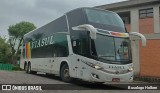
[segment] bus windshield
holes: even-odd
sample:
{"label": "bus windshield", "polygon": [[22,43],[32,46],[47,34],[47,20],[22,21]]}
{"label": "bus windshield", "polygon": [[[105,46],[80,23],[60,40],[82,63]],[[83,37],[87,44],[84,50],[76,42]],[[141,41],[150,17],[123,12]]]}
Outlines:
{"label": "bus windshield", "polygon": [[[107,30],[116,31],[112,29],[115,28],[119,27],[118,28],[118,31],[122,32],[126,31],[125,30],[124,24],[122,20],[119,16],[119,15],[115,13],[110,11],[106,11],[93,9],[85,9],[85,10],[87,16],[88,22],[96,24],[99,24],[104,25],[108,27]],[[110,27],[112,28],[109,28]]]}
{"label": "bus windshield", "polygon": [[123,38],[113,37],[105,35],[97,34],[97,38],[91,42],[92,44],[92,55],[97,57],[100,60],[104,60],[101,62],[106,62],[111,61],[115,63],[120,62],[120,63],[126,61],[130,62],[129,61],[131,60],[131,50],[129,42],[129,38]]}

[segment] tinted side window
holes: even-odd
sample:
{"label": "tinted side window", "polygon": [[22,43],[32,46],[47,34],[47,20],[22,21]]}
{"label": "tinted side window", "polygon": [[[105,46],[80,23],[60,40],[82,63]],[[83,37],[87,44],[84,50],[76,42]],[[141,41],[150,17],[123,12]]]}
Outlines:
{"label": "tinted side window", "polygon": [[28,34],[24,37],[24,42],[27,43],[25,42],[36,40],[49,36],[54,33],[59,32],[68,32],[68,30],[66,18],[67,17],[63,16],[59,18],[41,27]]}
{"label": "tinted side window", "polygon": [[31,57],[34,58],[41,58],[56,57],[67,57],[69,53],[68,49],[68,45],[67,38],[66,34],[55,34],[53,35],[53,39],[54,43],[52,44],[48,44],[50,45],[40,47],[36,47],[32,49],[31,50]]}
{"label": "tinted side window", "polygon": [[68,48],[65,47],[61,45],[57,44],[58,45],[53,46],[53,57],[67,57],[68,55]]}
{"label": "tinted side window", "polygon": [[34,58],[43,58],[52,57],[52,52],[53,48],[51,47],[54,45],[50,45],[42,47],[41,47],[33,49],[32,48],[31,54],[32,52],[31,57]]}
{"label": "tinted side window", "polygon": [[143,9],[139,10],[139,16],[140,18],[153,17],[153,8],[146,8],[148,9]]}
{"label": "tinted side window", "polygon": [[87,56],[88,56],[90,52],[89,49],[89,32],[85,31],[76,31],[72,32],[72,34],[71,38],[73,51],[76,55],[77,54]]}
{"label": "tinted side window", "polygon": [[69,24],[70,31],[72,31],[72,27],[74,26],[83,25],[81,24],[86,24],[86,20],[87,20],[84,12],[83,9],[78,9],[73,11],[72,11],[68,13],[67,12],[67,16]]}

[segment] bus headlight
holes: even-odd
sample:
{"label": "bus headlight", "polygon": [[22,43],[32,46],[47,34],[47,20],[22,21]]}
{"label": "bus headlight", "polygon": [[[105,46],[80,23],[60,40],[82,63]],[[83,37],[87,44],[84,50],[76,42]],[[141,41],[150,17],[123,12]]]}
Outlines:
{"label": "bus headlight", "polygon": [[129,67],[128,70],[130,72],[132,72],[133,71],[133,67]]}
{"label": "bus headlight", "polygon": [[96,69],[99,70],[104,69],[102,67],[92,63],[88,62],[86,62],[87,65]]}
{"label": "bus headlight", "polygon": [[104,69],[103,68],[97,65],[95,65],[94,68],[98,70]]}

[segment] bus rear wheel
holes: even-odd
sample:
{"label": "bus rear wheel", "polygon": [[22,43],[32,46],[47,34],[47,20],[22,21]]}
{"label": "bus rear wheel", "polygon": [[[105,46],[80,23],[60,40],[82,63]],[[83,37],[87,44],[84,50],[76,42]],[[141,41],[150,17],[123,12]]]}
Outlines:
{"label": "bus rear wheel", "polygon": [[24,69],[27,74],[28,72],[28,67],[26,63],[24,67],[26,67]]}
{"label": "bus rear wheel", "polygon": [[61,79],[65,82],[69,82],[67,83],[72,82],[72,78],[70,77],[69,68],[67,64],[64,64],[61,68],[60,75]]}
{"label": "bus rear wheel", "polygon": [[31,64],[29,62],[28,67],[28,73],[31,74],[36,74],[37,72],[36,71],[32,71],[31,68]]}

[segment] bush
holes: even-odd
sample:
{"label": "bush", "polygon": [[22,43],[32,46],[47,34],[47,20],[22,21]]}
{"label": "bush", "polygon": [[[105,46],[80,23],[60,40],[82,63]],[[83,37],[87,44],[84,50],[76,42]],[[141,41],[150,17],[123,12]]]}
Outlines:
{"label": "bush", "polygon": [[13,65],[12,70],[19,71],[21,70],[19,65]]}

